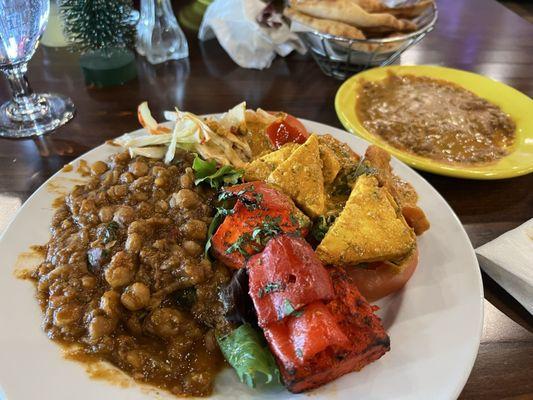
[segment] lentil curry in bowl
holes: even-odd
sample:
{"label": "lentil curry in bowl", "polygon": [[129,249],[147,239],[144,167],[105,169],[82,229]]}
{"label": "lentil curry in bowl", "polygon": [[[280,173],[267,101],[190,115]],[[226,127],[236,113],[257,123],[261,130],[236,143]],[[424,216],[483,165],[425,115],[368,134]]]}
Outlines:
{"label": "lentil curry in bowl", "polygon": [[356,112],[364,127],[370,132],[380,137],[393,146],[420,156],[443,162],[462,164],[475,164],[492,163],[507,155],[514,142],[516,126],[512,119],[497,106],[454,83],[439,79],[406,74],[398,75],[389,71],[388,76],[380,81],[362,81],[356,107]]}
{"label": "lentil curry in bowl", "polygon": [[504,179],[524,175],[533,172],[533,121],[530,117],[533,104],[533,100],[526,95],[498,81],[471,72],[437,66],[421,65],[399,65],[369,69],[353,76],[340,86],[335,97],[335,109],[341,122],[347,130],[386,150],[400,160],[414,168],[437,174],[468,179]]}
{"label": "lentil curry in bowl", "polygon": [[234,368],[240,380],[251,387],[277,381],[296,393],[313,389],[381,358],[390,348],[390,340],[369,302],[399,290],[413,274],[418,260],[417,237],[430,227],[424,213],[417,205],[417,195],[412,186],[392,173],[389,154],[372,145],[362,157],[331,136],[317,136],[306,131],[300,121],[286,114],[247,110],[243,102],[216,120],[178,111],[165,113],[173,125],[156,123],[144,102],[139,108],[139,119],[146,131],[122,136],[114,142],[126,149],[93,164],[87,182],[77,186],[60,201],[52,222],[45,260],[31,273],[43,313],[43,328],[49,338],[60,343],[76,345],[81,355],[109,362],[137,380],[182,396],[209,396],[218,372],[227,364]]}

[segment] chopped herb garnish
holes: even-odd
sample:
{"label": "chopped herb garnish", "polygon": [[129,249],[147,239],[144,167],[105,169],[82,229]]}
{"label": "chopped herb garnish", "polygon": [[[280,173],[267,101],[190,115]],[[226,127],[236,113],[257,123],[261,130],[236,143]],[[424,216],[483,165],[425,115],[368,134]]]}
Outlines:
{"label": "chopped herb garnish", "polygon": [[219,195],[218,200],[221,201],[242,197],[245,193],[249,192],[253,192],[255,189],[253,185],[251,185],[244,188],[237,192],[225,191],[224,191]]}
{"label": "chopped herb garnish", "polygon": [[303,359],[303,352],[301,348],[297,348],[295,351],[296,354],[298,358]]}
{"label": "chopped herb garnish", "polygon": [[112,241],[117,239],[117,232],[119,228],[119,224],[114,221],[110,221],[106,226],[103,232],[103,236],[102,241],[105,244],[112,242]]}
{"label": "chopped herb garnish", "polygon": [[250,252],[244,247],[249,246],[255,252],[259,252],[268,242],[272,238],[283,232],[279,224],[281,221],[281,217],[274,217],[266,216],[261,225],[253,229],[252,233],[247,232],[241,235],[226,251],[227,254],[237,251],[245,257],[247,258],[251,256]]}
{"label": "chopped herb garnish", "polygon": [[263,201],[263,197],[264,197],[262,193],[256,192],[254,193],[254,197],[257,203],[259,204]]}
{"label": "chopped herb garnish", "polygon": [[296,310],[292,303],[287,299],[285,299],[282,305],[281,310],[278,310],[278,319],[280,320],[288,316],[300,317],[303,313],[304,312]]}
{"label": "chopped herb garnish", "polygon": [[227,247],[226,254],[230,254],[236,251],[238,252],[246,258],[250,257],[251,253],[250,255],[248,252],[244,247],[247,245],[252,245],[253,247],[252,239],[252,235],[247,232],[243,234],[228,248]]}
{"label": "chopped herb garnish", "polygon": [[264,245],[273,237],[283,232],[279,225],[281,221],[281,217],[274,217],[266,216],[265,219],[260,226],[256,227],[252,232],[252,238],[257,244]]}
{"label": "chopped herb garnish", "polygon": [[365,159],[361,159],[357,166],[346,169],[339,173],[334,183],[335,190],[334,190],[333,194],[338,195],[349,195],[354,184],[358,177],[362,175],[375,175],[379,172],[378,169],[370,165]]}
{"label": "chopped herb garnish", "polygon": [[291,221],[292,224],[295,225],[299,225],[299,222],[295,215],[292,212],[289,217]]}
{"label": "chopped herb garnish", "polygon": [[[224,191],[219,195],[218,200],[220,201],[224,201],[232,199],[238,199],[244,204],[247,209],[252,210],[259,208],[263,200],[263,194],[261,193],[255,192],[255,189],[253,185],[244,188],[237,192]],[[246,193],[251,193],[251,199],[250,196],[245,196]]]}
{"label": "chopped herb garnish", "polygon": [[330,215],[326,216],[320,216],[314,224],[311,230],[311,234],[316,240],[320,242],[325,236],[336,219],[336,215]]}
{"label": "chopped herb garnish", "polygon": [[253,198],[251,199],[246,196],[239,197],[239,199],[245,206],[248,210],[254,210],[260,208],[263,198],[263,194],[255,192],[252,192],[251,197]]}
{"label": "chopped herb garnish", "polygon": [[373,175],[377,174],[378,170],[366,162],[366,159],[361,159],[361,160],[355,169],[355,170],[350,172],[349,175],[350,180],[353,182],[360,176],[363,175]]}
{"label": "chopped herb garnish", "polygon": [[263,287],[258,290],[258,297],[261,298],[266,294],[277,292],[281,292],[285,290],[285,285],[281,282],[269,282]]}

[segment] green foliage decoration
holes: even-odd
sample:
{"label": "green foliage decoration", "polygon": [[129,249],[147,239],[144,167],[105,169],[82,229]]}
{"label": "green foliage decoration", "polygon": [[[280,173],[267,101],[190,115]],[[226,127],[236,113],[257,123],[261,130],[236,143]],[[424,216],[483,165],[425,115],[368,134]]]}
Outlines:
{"label": "green foliage decoration", "polygon": [[117,48],[133,48],[135,33],[135,26],[132,17],[133,5],[131,0],[58,0],[59,9],[64,23],[64,33],[72,48],[75,52],[86,53],[91,51]]}

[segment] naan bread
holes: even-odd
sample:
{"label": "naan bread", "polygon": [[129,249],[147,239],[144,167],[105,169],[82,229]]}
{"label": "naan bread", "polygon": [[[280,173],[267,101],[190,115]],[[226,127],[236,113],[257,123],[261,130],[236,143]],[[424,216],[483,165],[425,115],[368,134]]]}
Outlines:
{"label": "naan bread", "polygon": [[336,21],[348,24],[364,30],[370,28],[378,29],[382,32],[393,31],[411,31],[416,30],[416,24],[410,21],[398,19],[392,15],[387,13],[373,14],[369,13],[351,0],[293,0],[289,3],[293,9],[300,12],[316,18]]}
{"label": "naan bread", "polygon": [[304,25],[306,25],[320,32],[337,36],[339,36],[351,39],[365,39],[364,34],[357,28],[347,24],[327,19],[321,19],[309,16],[292,8],[286,7],[283,12],[285,16]]}
{"label": "naan bread", "polygon": [[407,224],[399,209],[397,204],[386,188],[380,187],[376,178],[368,175],[362,175],[357,181],[343,210],[316,249],[316,254],[324,264],[339,265],[353,265],[365,262],[399,260],[409,253],[416,244],[416,239],[413,231]]}
{"label": "naan bread", "polygon": [[391,8],[386,6],[382,1],[378,0],[349,0],[354,3],[358,5],[365,10],[370,13],[388,13],[393,15],[399,18],[412,18],[416,17],[424,12],[428,8],[433,4],[433,0],[421,0],[414,4],[405,5]]}
{"label": "naan bread", "polygon": [[301,145],[283,162],[271,173],[265,182],[273,184],[290,196],[297,205],[313,219],[324,213],[325,206],[324,181],[322,171],[323,167],[319,149],[319,144],[317,136],[313,134],[309,137],[305,143]]}

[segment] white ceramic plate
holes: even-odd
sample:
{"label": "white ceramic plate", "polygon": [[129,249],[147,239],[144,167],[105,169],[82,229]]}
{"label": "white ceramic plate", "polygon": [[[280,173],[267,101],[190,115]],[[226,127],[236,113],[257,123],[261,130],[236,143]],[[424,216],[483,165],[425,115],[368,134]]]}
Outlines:
{"label": "white ceramic plate", "polygon": [[[357,373],[351,373],[311,393],[314,399],[452,399],[458,396],[468,377],[478,350],[483,318],[483,289],[478,264],[469,240],[460,222],[443,198],[418,174],[397,160],[393,160],[394,169],[402,177],[413,184],[420,196],[420,206],[425,210],[431,223],[431,229],[419,238],[420,260],[418,268],[404,290],[379,302],[381,317],[391,339],[391,352]],[[59,347],[47,338],[40,327],[41,313],[34,296],[34,287],[30,282],[16,279],[13,274],[18,255],[34,244],[44,244],[49,236],[48,228],[53,214],[52,201],[58,194],[50,191],[50,182],[37,190],[22,207],[0,240],[0,252],[2,263],[0,270],[0,314],[2,318],[0,330],[0,397],[10,400],[49,399],[59,400],[108,399],[176,399],[172,395],[151,390],[136,384],[123,388],[105,381],[91,379],[86,373],[84,365],[64,359]],[[235,374],[229,368],[218,377],[214,398],[218,399],[253,398],[274,398],[278,400],[294,396],[282,389],[258,392],[250,390],[238,382]],[[310,121],[303,121],[309,130],[320,134],[329,133],[348,144],[361,155],[369,143],[346,132]],[[84,155],[83,159],[92,162],[103,159],[118,150],[116,146],[102,145]],[[59,172],[51,178],[53,185],[73,186],[72,178],[80,178],[74,173]]]}

